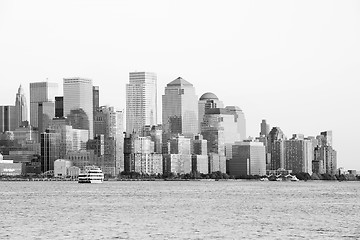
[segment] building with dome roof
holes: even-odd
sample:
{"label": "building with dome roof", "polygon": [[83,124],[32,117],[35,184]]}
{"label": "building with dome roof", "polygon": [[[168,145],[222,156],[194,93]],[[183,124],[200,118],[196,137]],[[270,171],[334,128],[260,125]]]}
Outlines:
{"label": "building with dome roof", "polygon": [[206,109],[215,108],[223,108],[223,102],[219,100],[217,96],[213,93],[210,92],[206,92],[199,98],[198,105],[199,129],[201,129],[201,123],[203,122]]}

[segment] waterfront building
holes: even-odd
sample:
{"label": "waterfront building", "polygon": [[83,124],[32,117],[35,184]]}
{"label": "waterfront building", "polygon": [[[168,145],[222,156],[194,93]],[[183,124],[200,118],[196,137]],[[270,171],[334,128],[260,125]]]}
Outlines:
{"label": "waterfront building", "polygon": [[192,161],[191,163],[192,167],[192,172],[198,172],[202,174],[208,174],[209,172],[209,164],[208,155],[197,155],[193,154],[191,157]]}
{"label": "waterfront building", "polygon": [[59,133],[57,133],[53,130],[46,130],[43,134],[42,132],[40,136],[41,152],[41,169],[43,173],[48,171],[50,170],[54,170],[54,160],[59,159],[60,151],[60,139],[61,137]]}
{"label": "waterfront building", "polygon": [[130,72],[129,77],[129,82],[126,86],[126,130],[129,134],[133,133],[137,133],[141,135],[141,131],[145,125],[157,125],[157,77],[155,73],[147,72]]}
{"label": "waterfront building", "polygon": [[163,154],[163,160],[164,174],[171,174],[169,173],[178,174],[186,174],[191,173],[192,169],[192,160],[191,155],[183,154]]}
{"label": "waterfront building", "polygon": [[233,156],[229,163],[229,170],[230,174],[236,176],[257,175],[262,176],[266,174],[266,170],[265,147],[262,142],[237,142],[233,147]]}
{"label": "waterfront building", "polygon": [[82,115],[81,119],[87,119],[88,123],[81,126],[89,130],[89,139],[93,139],[93,126],[94,128],[93,121],[93,87],[91,79],[86,79],[77,77],[75,78],[64,78],[63,81],[64,103],[64,116],[67,117],[71,114],[71,110],[76,110],[86,115],[86,118]]}
{"label": "waterfront building", "polygon": [[192,172],[191,144],[191,139],[185,137],[181,135],[177,135],[167,141],[166,151],[163,151],[163,159],[164,173],[169,173],[171,172],[177,174],[184,174]]}
{"label": "waterfront building", "polygon": [[35,155],[36,156],[37,156],[35,151],[21,150],[11,150],[10,152],[9,150],[9,155],[3,155],[4,159],[7,160],[12,160],[16,163],[22,163],[31,162]]}
{"label": "waterfront building", "polygon": [[318,146],[315,147],[314,152],[314,159],[312,164],[313,172],[321,174],[326,173],[331,175],[335,175],[336,174],[337,166],[337,154],[336,150],[333,149],[332,144],[332,131],[324,131],[318,136],[317,137],[318,142]]}
{"label": "waterfront building", "polygon": [[208,92],[206,93],[205,93],[199,98],[198,105],[198,113],[199,131],[201,128],[201,123],[203,122],[206,109],[215,108],[222,108],[224,107],[223,102],[219,100],[217,96],[214,93]]}
{"label": "waterfront building", "polygon": [[64,118],[64,97],[62,96],[59,96],[55,97],[55,118]]}
{"label": "waterfront building", "polygon": [[210,152],[208,155],[208,172],[211,173],[221,171],[219,172],[226,173],[226,159],[225,155],[223,155],[215,153]]}
{"label": "waterfront building", "polygon": [[272,170],[283,169],[285,168],[285,151],[284,142],[286,139],[286,137],[282,131],[279,127],[273,127],[271,131],[269,132],[267,142],[267,152],[271,154],[269,155],[267,163],[271,162],[269,163],[267,167],[268,170]]}
{"label": "waterfront building", "polygon": [[203,135],[199,134],[195,136],[194,135],[194,139],[191,142],[192,163],[192,170],[193,172],[197,172],[205,174],[209,174],[209,165],[207,151],[207,140],[203,139]]}
{"label": "waterfront building", "polygon": [[14,163],[13,160],[5,160],[4,161],[3,156],[0,152],[0,176],[19,176],[23,174],[23,164],[21,163]]}
{"label": "waterfront building", "polygon": [[70,166],[72,167],[69,167],[67,172],[69,177],[73,178],[77,178],[80,174],[81,170],[80,168],[75,166]]}
{"label": "waterfront building", "polygon": [[33,83],[30,83],[30,123],[33,127],[37,128],[39,127],[38,122],[39,113],[38,112],[39,107],[39,103],[51,102],[55,102],[55,97],[58,93],[58,85],[57,83],[45,82],[37,82]]}
{"label": "waterfront building", "polygon": [[28,114],[27,103],[24,90],[20,84],[16,97],[15,105],[17,117],[16,116],[17,121],[17,125],[16,127],[22,126],[24,121],[25,122],[28,121]]}
{"label": "waterfront building", "polygon": [[104,135],[104,146],[107,148],[104,152],[104,161],[106,169],[112,169],[113,175],[117,175],[125,169],[124,162],[124,156],[123,152],[124,146],[124,123],[123,121],[124,115],[122,111],[117,111],[114,107],[102,106],[95,112],[94,122],[95,136]]}
{"label": "waterfront building", "polygon": [[33,157],[30,162],[26,162],[25,164],[25,168],[24,175],[31,176],[37,175],[41,174],[41,160],[40,155],[33,155]]}
{"label": "waterfront building", "polygon": [[79,167],[82,170],[84,170],[86,165],[87,166],[94,165],[95,159],[94,151],[92,150],[77,150],[73,151],[69,151],[66,156],[65,159],[69,160],[72,162],[73,166]]}
{"label": "waterfront building", "polygon": [[180,77],[167,84],[165,88],[165,93],[162,97],[162,113],[163,135],[163,142],[166,143],[166,141],[176,135],[181,134],[187,137],[191,138],[198,133],[198,108],[197,97],[195,93],[195,89],[192,84],[183,79]]}
{"label": "waterfront building", "polygon": [[14,106],[0,106],[0,132],[12,131],[16,129],[18,127],[17,124],[17,114],[16,107]]}
{"label": "waterfront building", "polygon": [[311,140],[306,140],[302,134],[294,134],[292,138],[284,141],[285,154],[284,163],[284,168],[290,170],[294,173],[298,173],[303,172],[307,173],[312,174],[312,164],[314,151]]}
{"label": "waterfront building", "polygon": [[137,172],[143,174],[156,174],[163,173],[162,155],[154,152],[154,143],[149,136],[147,137],[140,137],[136,134],[130,134],[125,140],[124,144],[125,172]]}
{"label": "waterfront building", "polygon": [[64,178],[70,175],[69,172],[69,168],[72,167],[72,161],[71,161],[64,159],[56,159],[54,163],[54,175],[55,177],[59,177]]}
{"label": "waterfront building", "polygon": [[197,155],[207,155],[208,151],[207,150],[207,140],[202,138],[204,137],[200,134],[197,135],[193,137],[195,138],[192,141],[192,148],[191,153]]}

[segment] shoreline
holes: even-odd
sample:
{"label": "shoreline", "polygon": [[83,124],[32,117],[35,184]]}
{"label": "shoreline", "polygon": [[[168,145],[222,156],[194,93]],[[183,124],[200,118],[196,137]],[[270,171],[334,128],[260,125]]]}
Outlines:
{"label": "shoreline", "polygon": [[[225,182],[229,181],[232,182],[242,182],[246,181],[246,182],[250,181],[255,182],[291,182],[290,180],[274,181],[260,181],[260,179],[107,179],[103,181],[106,182],[114,182],[131,181],[129,182],[136,181],[150,181],[155,182],[162,181],[166,182],[168,181],[187,182],[191,181],[192,182]],[[0,182],[76,182],[79,180],[77,179],[72,179],[52,178],[0,178]],[[336,182],[356,182],[360,181],[360,180],[299,180],[299,182],[315,182],[319,181],[324,182],[322,181]]]}

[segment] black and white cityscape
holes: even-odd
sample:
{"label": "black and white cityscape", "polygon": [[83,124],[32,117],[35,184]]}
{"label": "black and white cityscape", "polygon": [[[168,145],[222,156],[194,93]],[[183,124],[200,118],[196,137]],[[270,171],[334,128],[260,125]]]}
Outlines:
{"label": "black and white cityscape", "polygon": [[[76,179],[86,166],[94,165],[100,167],[105,175],[110,178],[198,178],[261,178],[272,179],[296,176],[303,180],[316,179],[356,179],[356,170],[344,170],[338,167],[336,151],[333,147],[333,135],[331,130],[320,130],[312,136],[301,134],[293,134],[288,137],[279,126],[271,126],[265,119],[259,124],[259,136],[248,137],[246,133],[246,115],[239,106],[230,105],[226,106],[215,93],[207,92],[197,96],[195,86],[184,78],[178,77],[167,84],[161,97],[162,109],[157,107],[157,74],[152,72],[130,72],[126,90],[126,111],[120,111],[111,106],[102,106],[100,96],[102,86],[94,86],[91,79],[77,77],[71,78],[64,78],[62,86],[48,81],[30,83],[30,107],[27,106],[27,98],[21,85],[14,96],[15,106],[0,106],[0,123],[2,160],[0,164],[1,176],[45,176]],[[157,111],[161,111],[162,120],[160,125]],[[63,91],[63,96],[57,95],[60,87]]]}
{"label": "black and white cityscape", "polygon": [[359,128],[360,2],[355,0],[288,0],[226,1],[204,0],[0,0],[0,240],[27,239],[155,239],[195,240],[244,239],[360,239],[359,218],[360,200],[360,165],[358,149]]}

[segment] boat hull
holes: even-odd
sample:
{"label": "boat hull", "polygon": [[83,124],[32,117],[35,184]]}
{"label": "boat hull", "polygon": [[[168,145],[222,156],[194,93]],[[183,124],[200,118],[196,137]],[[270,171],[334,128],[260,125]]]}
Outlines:
{"label": "boat hull", "polygon": [[85,180],[78,180],[78,183],[101,183],[104,181],[102,180],[97,180],[93,179],[91,180],[87,179]]}

